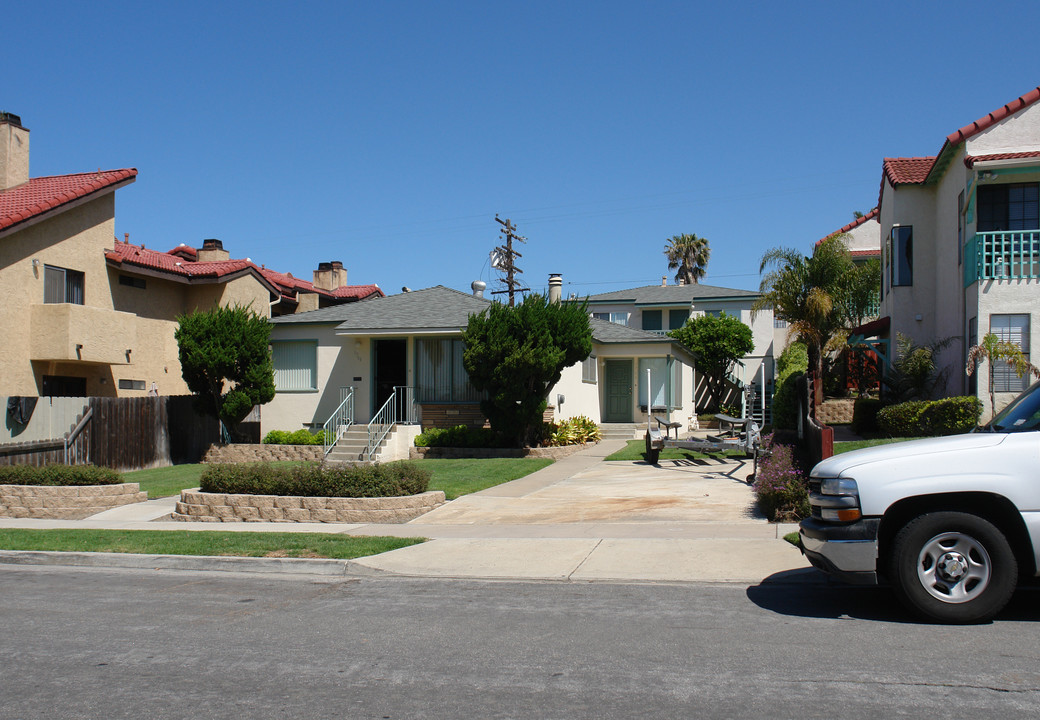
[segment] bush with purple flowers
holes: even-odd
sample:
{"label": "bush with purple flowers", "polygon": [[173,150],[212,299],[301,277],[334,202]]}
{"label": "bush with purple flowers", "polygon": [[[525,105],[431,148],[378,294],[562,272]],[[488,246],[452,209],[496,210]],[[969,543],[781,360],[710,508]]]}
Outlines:
{"label": "bush with purple flowers", "polygon": [[772,442],[772,436],[765,436],[762,443],[771,450],[771,454],[759,461],[753,488],[756,494],[759,506],[765,516],[771,521],[796,521],[810,514],[807,483],[795,460],[793,447]]}

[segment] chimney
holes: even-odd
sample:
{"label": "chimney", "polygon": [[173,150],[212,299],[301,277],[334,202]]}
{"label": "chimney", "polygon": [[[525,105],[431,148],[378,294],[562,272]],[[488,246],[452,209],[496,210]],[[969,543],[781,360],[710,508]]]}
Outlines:
{"label": "chimney", "polygon": [[0,112],[0,190],[5,190],[29,182],[29,130],[21,126],[20,116],[7,112]]}
{"label": "chimney", "polygon": [[332,261],[330,262],[321,262],[313,274],[313,284],[316,288],[330,292],[347,285],[347,272],[340,261]]}
{"label": "chimney", "polygon": [[471,283],[471,288],[474,296],[480,298],[484,298],[484,291],[486,288],[486,283],[480,280],[476,280]]}
{"label": "chimney", "polygon": [[685,278],[681,277],[679,277],[678,280],[678,285],[680,286],[684,286],[685,284]]}
{"label": "chimney", "polygon": [[558,273],[551,273],[549,277],[548,301],[551,303],[560,303],[562,296],[562,276]]}
{"label": "chimney", "polygon": [[661,286],[663,287],[667,286],[667,276],[662,276]]}
{"label": "chimney", "polygon": [[197,262],[219,262],[229,260],[229,252],[224,249],[222,243],[219,239],[205,239],[202,248],[198,249],[197,258]]}

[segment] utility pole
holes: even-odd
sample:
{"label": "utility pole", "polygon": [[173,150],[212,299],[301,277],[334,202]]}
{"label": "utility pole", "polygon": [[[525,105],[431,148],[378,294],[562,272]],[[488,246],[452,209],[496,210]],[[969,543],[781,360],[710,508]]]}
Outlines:
{"label": "utility pole", "polygon": [[526,242],[526,238],[515,234],[516,227],[512,224],[510,219],[501,220],[496,213],[495,220],[504,227],[499,231],[506,236],[505,245],[496,247],[491,254],[491,266],[505,273],[506,277],[498,280],[505,285],[505,289],[492,291],[492,294],[508,294],[510,307],[514,307],[514,297],[515,293],[529,292],[529,288],[524,288],[519,280],[515,276],[524,272],[515,265],[515,258],[522,257],[521,253],[513,249],[513,241]]}

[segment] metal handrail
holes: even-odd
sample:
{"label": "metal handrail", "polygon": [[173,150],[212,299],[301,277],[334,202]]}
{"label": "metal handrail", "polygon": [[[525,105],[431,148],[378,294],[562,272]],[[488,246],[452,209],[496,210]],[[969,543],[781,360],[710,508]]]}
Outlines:
{"label": "metal handrail", "polygon": [[413,386],[395,386],[394,391],[397,398],[397,421],[399,424],[412,425],[418,424],[418,413],[417,413]]}
{"label": "metal handrail", "polygon": [[397,387],[393,391],[386,401],[367,426],[368,434],[368,439],[363,459],[371,461],[373,453],[396,423],[396,405]]}
{"label": "metal handrail", "polygon": [[327,456],[339,440],[354,422],[354,387],[341,388],[341,392],[346,391],[345,396],[337,408],[323,425],[323,456]]}

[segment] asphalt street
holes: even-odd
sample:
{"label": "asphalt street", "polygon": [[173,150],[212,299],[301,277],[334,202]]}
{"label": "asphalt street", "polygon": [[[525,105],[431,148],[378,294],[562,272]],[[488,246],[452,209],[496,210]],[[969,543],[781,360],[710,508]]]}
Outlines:
{"label": "asphalt street", "polygon": [[0,658],[0,718],[723,718],[1036,717],[1040,702],[1037,591],[1021,591],[1006,612],[990,625],[947,627],[910,622],[886,590],[789,581],[783,575],[752,585],[482,581],[392,577],[330,578],[199,572],[3,565],[0,569]]}

